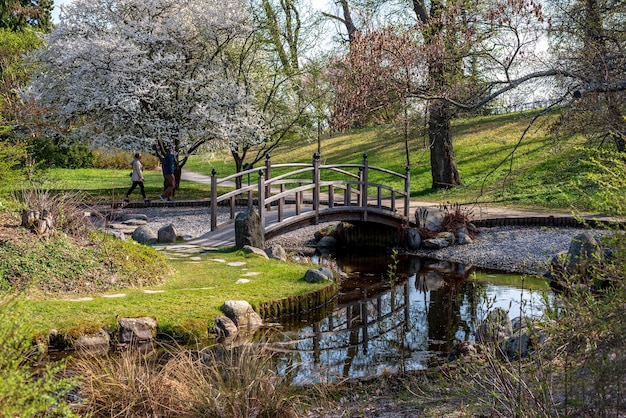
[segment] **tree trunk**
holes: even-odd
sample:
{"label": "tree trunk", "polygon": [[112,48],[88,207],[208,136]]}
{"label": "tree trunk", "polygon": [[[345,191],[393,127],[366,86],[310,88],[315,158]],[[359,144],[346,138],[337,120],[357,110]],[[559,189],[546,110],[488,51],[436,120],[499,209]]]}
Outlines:
{"label": "tree trunk", "polygon": [[455,161],[453,148],[450,122],[451,118],[451,113],[447,104],[442,100],[433,100],[429,107],[429,127],[428,125],[431,152],[430,150],[432,182],[432,188],[450,188],[461,184],[460,177]]}
{"label": "tree trunk", "polygon": [[[240,173],[243,169],[243,158],[240,158],[238,154],[234,153],[232,153],[235,162],[236,168],[236,173]],[[240,189],[242,186],[242,178],[243,177],[239,176],[235,178],[235,185],[236,189]]]}

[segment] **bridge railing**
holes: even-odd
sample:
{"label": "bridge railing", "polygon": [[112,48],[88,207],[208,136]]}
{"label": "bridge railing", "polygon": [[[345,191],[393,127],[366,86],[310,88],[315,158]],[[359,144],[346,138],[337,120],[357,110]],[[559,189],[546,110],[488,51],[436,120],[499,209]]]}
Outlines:
{"label": "bridge railing", "polygon": [[[266,228],[266,213],[277,209],[277,223],[285,220],[286,206],[291,205],[293,217],[313,216],[316,224],[322,211],[350,212],[350,211],[362,213],[362,220],[367,221],[367,212],[373,210],[398,212],[397,204],[399,200],[404,207],[403,216],[408,220],[410,197],[410,175],[408,169],[402,174],[386,169],[369,165],[367,155],[363,154],[363,164],[343,164],[323,165],[320,161],[320,155],[315,153],[312,163],[271,164],[271,157],[267,155],[264,170],[250,169],[219,179],[213,169],[211,187],[211,207],[226,206],[230,208],[229,220],[218,224],[217,210],[211,210],[211,230],[217,230],[233,222],[236,207],[256,205],[263,224]],[[370,181],[370,176],[373,172],[390,179],[390,184],[386,184]],[[218,195],[218,188],[223,185],[232,188],[234,183],[242,186]],[[256,182],[250,182],[250,176],[257,176]],[[402,184],[402,189],[393,185]],[[272,177],[276,171],[280,173]]]}

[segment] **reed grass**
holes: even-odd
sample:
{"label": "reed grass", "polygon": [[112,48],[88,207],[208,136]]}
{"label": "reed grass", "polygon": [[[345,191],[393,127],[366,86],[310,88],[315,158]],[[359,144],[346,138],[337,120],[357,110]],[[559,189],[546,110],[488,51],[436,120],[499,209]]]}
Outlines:
{"label": "reed grass", "polygon": [[215,346],[199,350],[190,350],[179,346],[159,347],[158,353],[154,351],[146,354],[137,348],[103,357],[87,357],[74,359],[71,368],[80,376],[79,393],[83,400],[76,408],[77,413],[96,417],[136,417],[140,416],[183,417],[298,417],[299,397],[293,396],[285,378],[274,371],[274,353],[263,346],[250,343],[235,346]]}

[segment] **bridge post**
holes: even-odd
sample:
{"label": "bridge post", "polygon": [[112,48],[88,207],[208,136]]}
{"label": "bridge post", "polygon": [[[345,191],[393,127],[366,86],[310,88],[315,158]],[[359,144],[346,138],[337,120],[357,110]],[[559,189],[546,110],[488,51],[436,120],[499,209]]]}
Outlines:
{"label": "bridge post", "polygon": [[259,170],[258,173],[258,210],[260,218],[261,225],[265,228],[265,184],[264,174],[263,170]]}
{"label": "bridge post", "polygon": [[314,186],[313,191],[313,209],[315,212],[315,224],[317,225],[319,222],[319,215],[320,193],[320,154],[316,152],[313,156],[313,182]]}
{"label": "bridge post", "polygon": [[363,221],[367,221],[367,215],[368,193],[368,158],[367,153],[363,153],[363,168],[361,174],[361,206],[363,210]]}
{"label": "bridge post", "polygon": [[[271,177],[271,156],[268,152],[266,155],[265,170],[265,181],[267,182]],[[265,189],[265,196],[270,196],[271,192],[269,184]],[[266,209],[268,212],[271,208],[271,205],[267,204]]]}
{"label": "bridge post", "polygon": [[405,172],[405,204],[404,215],[407,219],[407,221],[409,220],[410,204],[410,167],[406,165]]}
{"label": "bridge post", "polygon": [[211,211],[210,229],[213,231],[217,229],[217,180],[216,171],[213,167],[211,177],[211,189],[210,193]]}

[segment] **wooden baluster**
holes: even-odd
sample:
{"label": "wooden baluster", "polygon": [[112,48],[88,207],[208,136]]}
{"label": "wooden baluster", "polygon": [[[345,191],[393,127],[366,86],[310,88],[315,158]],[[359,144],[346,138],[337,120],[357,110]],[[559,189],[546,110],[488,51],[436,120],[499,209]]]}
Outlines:
{"label": "wooden baluster", "polygon": [[368,193],[368,158],[366,153],[363,153],[363,169],[361,173],[361,206],[363,209],[363,215],[362,219],[366,222],[367,220],[367,215]]}
{"label": "wooden baluster", "polygon": [[258,209],[260,220],[261,225],[265,228],[265,186],[264,175],[263,170],[259,170],[258,174]]}
{"label": "wooden baluster", "polygon": [[211,180],[210,202],[211,208],[211,222],[210,220],[211,231],[215,231],[217,228],[217,180],[216,171],[213,167],[212,171]]}
{"label": "wooden baluster", "polygon": [[[284,197],[281,197],[278,202],[278,222],[281,222],[283,219],[284,199]],[[285,190],[285,186],[284,184],[280,184],[280,193],[282,194]]]}
{"label": "wooden baluster", "polygon": [[[271,156],[268,152],[266,155],[265,180],[266,184],[271,178]],[[265,187],[265,197],[270,197],[271,195],[271,185],[267,184]],[[266,210],[269,211],[271,210],[271,206],[269,203],[266,207]]]}
{"label": "wooden baluster", "polygon": [[334,187],[332,184],[328,186],[328,206],[329,208],[333,208],[334,206]]}
{"label": "wooden baluster", "polygon": [[313,182],[314,186],[313,191],[313,209],[315,212],[315,224],[319,224],[319,212],[320,190],[320,171],[319,167],[320,163],[320,156],[317,152],[313,156]]}
{"label": "wooden baluster", "polygon": [[410,214],[409,216],[410,210],[410,167],[406,165],[405,172],[405,202],[404,215],[407,221],[408,221]]}

